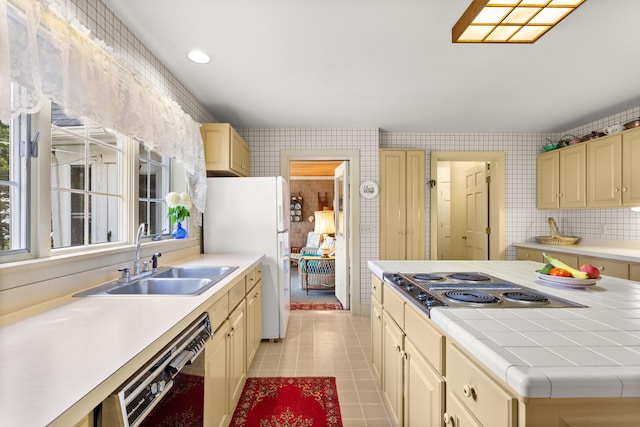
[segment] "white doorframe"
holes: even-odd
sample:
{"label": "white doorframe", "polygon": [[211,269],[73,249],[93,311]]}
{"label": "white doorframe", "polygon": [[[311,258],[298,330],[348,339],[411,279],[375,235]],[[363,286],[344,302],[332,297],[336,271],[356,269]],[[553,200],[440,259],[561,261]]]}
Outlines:
{"label": "white doorframe", "polygon": [[349,247],[350,255],[350,294],[352,295],[351,302],[351,313],[357,315],[365,314],[362,309],[361,298],[360,269],[360,200],[358,196],[359,178],[360,153],[356,150],[282,150],[280,154],[280,173],[285,179],[290,180],[290,161],[309,160],[350,161],[350,175],[349,179],[350,187],[351,224],[352,224]]}
{"label": "white doorframe", "polygon": [[[489,260],[506,260],[506,154],[502,152],[431,152],[431,180],[437,180],[438,162],[447,161],[451,162],[462,161],[485,162],[490,163],[491,171],[491,180],[489,188],[491,205],[489,222],[491,226]],[[437,185],[431,188],[430,255],[430,259],[437,260],[438,230],[438,208]]]}

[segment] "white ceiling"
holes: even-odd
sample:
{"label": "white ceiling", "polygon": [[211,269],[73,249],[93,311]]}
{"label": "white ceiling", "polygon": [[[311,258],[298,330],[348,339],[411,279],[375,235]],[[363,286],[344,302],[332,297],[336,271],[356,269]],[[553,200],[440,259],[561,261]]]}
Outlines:
{"label": "white ceiling", "polygon": [[[394,132],[528,132],[562,131],[640,104],[640,0],[589,0],[533,45],[451,44],[451,28],[472,0],[103,0],[120,19],[220,121],[232,123],[236,127],[375,127]],[[208,65],[193,64],[185,57],[188,49],[201,48],[213,58]]]}

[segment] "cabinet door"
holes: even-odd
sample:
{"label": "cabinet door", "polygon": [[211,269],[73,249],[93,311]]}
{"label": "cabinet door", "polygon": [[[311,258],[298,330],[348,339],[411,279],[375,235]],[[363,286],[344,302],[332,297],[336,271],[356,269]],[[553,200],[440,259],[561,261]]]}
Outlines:
{"label": "cabinet door", "polygon": [[554,151],[538,155],[537,160],[537,205],[538,209],[555,209],[559,207],[559,156],[558,152]]}
{"label": "cabinet door", "polygon": [[405,177],[406,163],[406,154],[404,150],[385,150],[380,152],[380,259],[406,259],[406,181]]}
{"label": "cabinet door", "polygon": [[262,285],[259,281],[250,291],[247,297],[247,323],[247,369],[248,371],[257,351],[261,340],[262,332]]}
{"label": "cabinet door", "polygon": [[599,268],[602,274],[605,275],[625,279],[629,279],[629,265],[628,263],[601,258],[584,256],[579,257],[580,264],[584,264],[586,263],[594,265]]}
{"label": "cabinet door", "polygon": [[622,190],[623,204],[626,206],[640,206],[640,167],[637,166],[640,165],[640,128],[626,133],[622,136],[623,140],[623,150],[622,170],[623,176],[622,180],[623,186]]}
{"label": "cabinet door", "polygon": [[221,427],[228,425],[232,408],[230,410],[229,397],[228,354],[228,346],[229,322],[225,321],[215,332],[211,341],[207,343],[204,354],[205,360],[204,403],[204,426]]}
{"label": "cabinet door", "polygon": [[203,124],[201,130],[204,146],[205,163],[207,171],[217,171],[228,170],[230,165],[230,151],[229,146],[232,127],[228,124],[224,124],[216,123],[214,124]]}
{"label": "cabinet door", "polygon": [[440,427],[444,409],[445,380],[426,362],[408,337],[405,340],[405,358],[404,365],[405,373],[404,426],[419,427]]}
{"label": "cabinet door", "polygon": [[232,128],[231,131],[231,156],[230,161],[231,169],[236,172],[241,176],[249,176],[249,167],[248,160],[249,150],[248,146],[236,130]]}
{"label": "cabinet door", "polygon": [[230,330],[227,335],[229,339],[228,342],[230,354],[228,367],[230,383],[230,399],[229,412],[233,411],[242,391],[246,374],[246,328],[245,324],[246,318],[246,307],[244,299],[233,312],[229,315]]}
{"label": "cabinet door", "polygon": [[405,177],[407,194],[406,199],[406,259],[409,260],[421,260],[425,259],[426,250],[425,217],[425,154],[423,150],[409,150],[406,154],[406,173]]}
{"label": "cabinet door", "polygon": [[523,248],[517,248],[517,260],[525,260],[539,262],[547,262],[543,258],[542,251],[533,249]]}
{"label": "cabinet door", "polygon": [[640,282],[640,264],[631,264],[630,267],[630,280]]}
{"label": "cabinet door", "polygon": [[384,398],[386,402],[390,418],[394,426],[401,426],[403,421],[403,349],[404,333],[387,313],[383,311],[383,372],[382,389]]}
{"label": "cabinet door", "polygon": [[614,135],[602,139],[586,143],[587,147],[587,205],[590,207],[611,207],[620,206],[622,201],[621,181],[622,177],[621,167],[622,161],[622,135]]}
{"label": "cabinet door", "polygon": [[372,298],[371,329],[372,335],[371,339],[372,347],[372,352],[371,361],[376,381],[379,387],[381,386],[382,358],[382,339],[383,331],[382,310],[382,306],[377,302],[375,298]]}
{"label": "cabinet door", "polygon": [[[546,251],[546,253],[555,258],[558,259],[564,263],[575,269],[579,268],[579,257],[576,255],[566,253]],[[547,263],[548,261],[543,256],[543,262]]]}
{"label": "cabinet door", "polygon": [[446,402],[447,409],[444,415],[444,423],[446,427],[483,427],[481,423],[473,417],[456,396],[450,393],[447,398],[447,404]]}
{"label": "cabinet door", "polygon": [[582,208],[586,206],[586,148],[584,144],[578,145],[563,149],[559,151],[560,178],[559,179],[559,204],[561,208]]}

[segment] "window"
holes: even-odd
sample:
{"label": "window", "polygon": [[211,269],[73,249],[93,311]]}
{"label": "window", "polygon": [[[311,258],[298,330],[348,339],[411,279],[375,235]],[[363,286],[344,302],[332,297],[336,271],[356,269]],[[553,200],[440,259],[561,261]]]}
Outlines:
{"label": "window", "polygon": [[[32,140],[30,125],[30,116],[22,114],[11,120],[8,125],[0,123],[0,255],[6,255],[24,253],[28,251],[29,223],[30,219],[29,212],[29,185],[30,163]],[[12,84],[12,92],[24,90]]]}
{"label": "window", "polygon": [[59,105],[52,103],[51,123],[51,247],[55,249],[123,241],[124,237],[122,232],[123,190],[122,145],[124,138],[117,136],[115,132],[107,130],[96,124],[86,121],[82,122],[65,114]]}
{"label": "window", "polygon": [[147,149],[141,142],[139,146],[138,169],[139,199],[138,204],[139,218],[139,222],[148,224],[147,231],[147,235],[157,235],[169,233],[169,224],[167,216],[167,207],[164,198],[169,192],[170,172],[170,159],[152,150]]}

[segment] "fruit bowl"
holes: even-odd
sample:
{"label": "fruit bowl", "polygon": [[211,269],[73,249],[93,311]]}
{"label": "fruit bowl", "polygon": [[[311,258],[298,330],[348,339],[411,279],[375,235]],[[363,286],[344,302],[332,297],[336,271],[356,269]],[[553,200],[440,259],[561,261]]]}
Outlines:
{"label": "fruit bowl", "polygon": [[571,287],[583,287],[592,286],[596,284],[601,279],[582,279],[571,277],[553,276],[551,275],[539,274],[539,278],[544,281],[549,283],[558,284]]}

